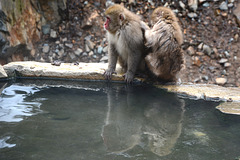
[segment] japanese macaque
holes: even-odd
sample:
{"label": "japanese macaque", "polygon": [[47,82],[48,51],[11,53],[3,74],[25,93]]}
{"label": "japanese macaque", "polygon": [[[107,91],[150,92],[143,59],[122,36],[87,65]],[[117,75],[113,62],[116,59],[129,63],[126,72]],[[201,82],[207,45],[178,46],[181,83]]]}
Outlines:
{"label": "japanese macaque", "polygon": [[115,71],[117,62],[118,61],[124,72],[125,82],[129,83],[133,81],[136,71],[141,68],[142,61],[143,61],[146,54],[146,48],[144,44],[144,38],[145,30],[150,28],[141,20],[139,16],[131,12],[122,6],[117,4],[116,5],[110,6],[105,12],[106,17],[106,21],[103,27],[107,30],[108,48],[109,61],[108,68],[104,74],[105,78],[109,80],[111,79],[112,75]]}
{"label": "japanese macaque", "polygon": [[168,8],[164,7],[157,7],[153,12],[151,16],[151,21],[152,27],[150,30],[146,30],[145,34],[146,42],[146,46],[151,49],[150,53],[145,57],[146,63],[150,71],[158,78],[164,81],[176,81],[176,74],[180,71],[182,67],[184,62],[183,57],[183,53],[181,49],[181,45],[183,42],[183,35],[180,27],[178,23],[178,20],[172,10]]}

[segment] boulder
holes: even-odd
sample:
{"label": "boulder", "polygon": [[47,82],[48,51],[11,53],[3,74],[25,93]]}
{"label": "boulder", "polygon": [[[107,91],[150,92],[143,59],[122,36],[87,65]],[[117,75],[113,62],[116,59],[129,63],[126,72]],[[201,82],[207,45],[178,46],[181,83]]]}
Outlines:
{"label": "boulder", "polygon": [[[59,10],[63,10],[66,9],[66,0],[31,0],[33,1],[25,0],[1,0],[0,3],[0,58],[9,59],[9,56],[13,61],[13,56],[16,56],[14,51],[18,50],[17,51],[16,55],[17,54],[23,54],[30,50],[34,50],[34,44],[40,40],[41,36],[41,30],[45,25],[50,23],[51,27],[56,26],[60,22],[61,18],[59,14]],[[19,45],[24,48],[23,53],[19,53],[19,49],[18,49]],[[48,31],[44,29],[44,33],[48,33]],[[22,57],[18,60],[24,60]],[[5,63],[2,59],[1,63]],[[29,54],[29,57],[34,56]],[[22,56],[25,57],[26,55]]]}

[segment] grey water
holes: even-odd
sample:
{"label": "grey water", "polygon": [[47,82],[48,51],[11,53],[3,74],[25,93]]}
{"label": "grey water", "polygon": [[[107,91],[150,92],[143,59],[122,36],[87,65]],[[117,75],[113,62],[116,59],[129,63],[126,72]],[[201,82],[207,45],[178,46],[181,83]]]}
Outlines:
{"label": "grey water", "polygon": [[231,115],[226,115],[215,109],[219,102],[213,102],[201,100],[193,100],[147,85],[133,85],[101,83],[49,81],[36,81],[22,80],[8,84],[0,83],[0,160],[234,160],[240,158],[240,117]]}

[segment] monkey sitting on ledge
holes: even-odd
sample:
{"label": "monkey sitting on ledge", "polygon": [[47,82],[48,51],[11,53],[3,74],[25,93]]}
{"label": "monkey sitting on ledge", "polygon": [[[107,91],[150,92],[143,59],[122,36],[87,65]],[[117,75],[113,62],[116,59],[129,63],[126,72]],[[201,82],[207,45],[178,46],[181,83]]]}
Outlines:
{"label": "monkey sitting on ledge", "polygon": [[183,35],[180,27],[178,23],[178,19],[177,18],[171,9],[164,7],[157,7],[153,12],[151,16],[151,20],[152,28],[145,32],[146,41],[146,46],[152,50],[145,58],[147,65],[149,69],[155,76],[161,80],[169,82],[170,81],[176,81],[176,74],[180,71],[182,67],[184,62],[183,57],[183,52],[181,48],[183,41]]}
{"label": "monkey sitting on ledge", "polygon": [[145,30],[150,28],[141,20],[139,16],[131,12],[122,6],[118,4],[111,6],[105,11],[106,19],[104,26],[107,31],[108,49],[109,61],[108,68],[104,74],[105,78],[109,80],[115,71],[116,67],[117,60],[125,72],[124,76],[127,83],[132,82],[135,74],[138,69],[145,68],[140,66],[143,62],[146,54],[146,48],[144,44],[144,36]]}

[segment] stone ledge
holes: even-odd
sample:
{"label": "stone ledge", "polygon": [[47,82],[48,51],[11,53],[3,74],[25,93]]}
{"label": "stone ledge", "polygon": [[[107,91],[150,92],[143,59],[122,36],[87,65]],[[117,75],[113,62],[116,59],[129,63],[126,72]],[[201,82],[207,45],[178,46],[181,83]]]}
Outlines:
{"label": "stone ledge", "polygon": [[[63,63],[59,66],[55,66],[50,63],[44,63],[38,62],[27,61],[23,62],[14,62],[7,64],[3,66],[5,70],[9,77],[15,77],[17,74],[17,77],[25,77],[46,78],[51,78],[72,79],[93,80],[104,80],[103,74],[106,68],[107,68],[107,64],[99,63],[80,63],[79,65],[75,65],[71,63]],[[125,79],[120,75],[113,75],[112,80],[115,81],[122,81]]]}
{"label": "stone ledge", "polygon": [[227,114],[231,114],[240,115],[240,88],[234,87],[223,87],[216,85],[200,84],[196,84],[192,85],[188,84],[189,85],[169,85],[163,86],[165,85],[158,86],[156,87],[167,89],[167,91],[174,92],[180,94],[184,96],[191,97],[194,99],[203,99],[213,101],[223,101],[216,108],[222,112]]}
{"label": "stone ledge", "polygon": [[222,103],[216,107],[217,109],[224,113],[231,114],[240,115],[240,102],[224,102],[226,103]]}
{"label": "stone ledge", "polygon": [[240,88],[234,87],[224,87],[216,85],[210,84],[183,84],[181,85],[158,85],[157,87],[166,89],[171,92],[174,92],[190,96],[197,99],[201,99],[217,101],[233,101],[240,102]]}

